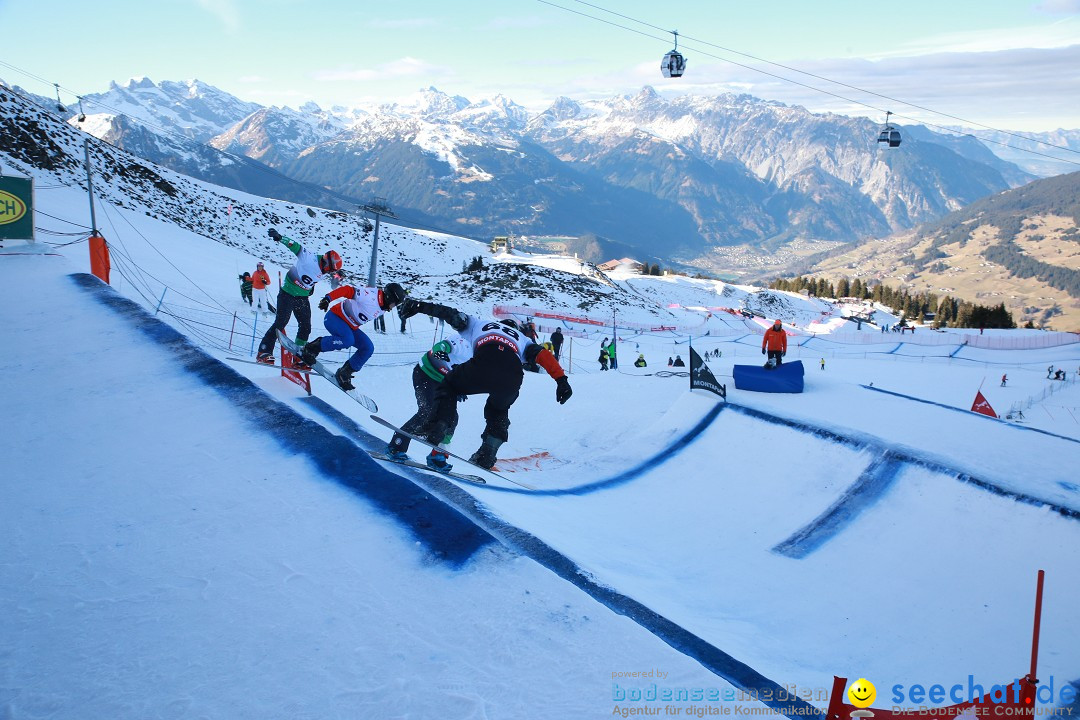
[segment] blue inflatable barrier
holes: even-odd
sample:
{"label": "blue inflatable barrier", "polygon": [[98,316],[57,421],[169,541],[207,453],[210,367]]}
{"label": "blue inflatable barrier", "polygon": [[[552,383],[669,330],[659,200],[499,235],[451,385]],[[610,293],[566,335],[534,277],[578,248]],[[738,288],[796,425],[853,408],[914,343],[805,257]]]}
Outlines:
{"label": "blue inflatable barrier", "polygon": [[766,369],[760,365],[735,365],[733,369],[734,384],[737,389],[761,392],[786,393],[802,393],[804,386],[804,368],[801,361],[794,361],[789,363],[784,363],[774,369]]}

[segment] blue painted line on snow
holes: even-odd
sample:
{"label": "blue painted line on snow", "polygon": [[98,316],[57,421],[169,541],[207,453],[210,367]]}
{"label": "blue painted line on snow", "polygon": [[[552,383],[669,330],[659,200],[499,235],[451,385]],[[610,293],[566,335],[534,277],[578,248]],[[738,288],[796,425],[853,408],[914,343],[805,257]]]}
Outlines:
{"label": "blue painted line on snow", "polygon": [[1003,420],[953,406],[900,393],[866,385],[860,386],[866,389],[946,409],[951,411],[965,414],[965,415],[999,423],[1013,429],[1034,432],[1074,443],[1080,443],[1076,438],[1061,435],[1040,429],[1008,422]]}
{"label": "blue painted line on snow", "polygon": [[829,508],[807,525],[794,533],[788,538],[772,548],[773,552],[800,560],[810,554],[848,527],[863,512],[878,502],[893,486],[905,464],[889,452],[885,452],[874,460],[855,481]]}
{"label": "blue painted line on snow", "polygon": [[[629,618],[679,652],[695,660],[712,672],[738,688],[759,698],[774,698],[760,701],[795,720],[825,720],[823,712],[788,692],[778,684],[696,635],[637,601],[597,581],[577,564],[539,538],[493,514],[483,503],[452,480],[401,465],[401,470],[435,494],[452,503],[465,515],[509,547],[537,562],[616,613]],[[310,397],[302,401],[310,407],[326,415],[359,441],[381,449],[385,442],[368,433],[352,419],[318,398]],[[715,408],[699,426],[711,423],[721,409]],[[529,493],[533,495],[558,494],[542,492]],[[480,490],[486,486],[469,486]],[[679,442],[688,441],[685,435]]]}
{"label": "blue painted line on snow", "polygon": [[[717,403],[693,428],[663,449],[635,466],[612,477],[584,485],[568,488],[544,490],[534,490],[490,484],[474,486],[484,490],[535,496],[580,496],[625,485],[677,456],[698,438],[715,419],[724,408],[725,403]],[[367,442],[370,437],[369,449],[384,449],[386,442],[378,440],[351,419],[326,403],[312,402],[311,407],[335,422],[348,433]],[[466,464],[462,472],[472,472]]]}
{"label": "blue painted line on snow", "polygon": [[1067,518],[1080,520],[1080,510],[1003,487],[993,482],[972,475],[967,472],[932,459],[918,456],[902,448],[890,446],[874,438],[860,439],[801,421],[792,420],[730,402],[725,406],[729,409],[769,423],[791,428],[826,440],[857,449],[867,448],[879,454],[888,453],[898,461],[950,477],[1000,496],[1028,505],[1047,508]]}
{"label": "blue painted line on snow", "polygon": [[385,469],[345,438],[331,433],[324,427],[274,399],[245,377],[203,351],[180,333],[89,274],[72,274],[72,280],[96,300],[121,316],[169,354],[177,366],[192,374],[226,398],[252,426],[272,436],[288,453],[305,456],[325,475],[367,499],[383,512],[399,521],[435,556],[455,567],[461,566],[480,549],[494,541],[493,537],[448,504],[432,500],[428,494],[406,479]]}
{"label": "blue painted line on snow", "polygon": [[891,350],[886,352],[885,354],[893,354],[895,353],[902,348],[905,343],[901,342],[899,343],[898,343],[896,347]]}
{"label": "blue painted line on snow", "polygon": [[953,352],[948,355],[949,358],[952,358],[956,356],[966,345],[965,344],[961,344],[957,346],[957,347]]}

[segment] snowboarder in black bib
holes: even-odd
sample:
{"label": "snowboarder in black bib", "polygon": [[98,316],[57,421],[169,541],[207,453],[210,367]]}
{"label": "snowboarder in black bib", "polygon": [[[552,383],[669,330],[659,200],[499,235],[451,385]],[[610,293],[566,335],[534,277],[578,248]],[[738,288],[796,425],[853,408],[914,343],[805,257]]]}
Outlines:
{"label": "snowboarder in black bib", "polygon": [[[557,383],[556,400],[562,405],[572,396],[572,390],[564,372],[552,353],[528,339],[513,319],[496,320],[482,320],[446,306],[406,298],[399,307],[399,313],[407,318],[420,312],[443,320],[471,344],[473,352],[472,359],[455,366],[446,376],[436,394],[436,411],[431,421],[419,433],[435,446],[442,442],[455,416],[457,397],[479,394],[489,395],[484,410],[486,425],[481,437],[481,445],[470,458],[470,462],[489,470],[495,465],[498,448],[508,439],[509,409],[517,399],[524,375],[522,364],[534,362],[545,369]],[[427,464],[435,469],[450,468],[445,454],[433,449]]]}

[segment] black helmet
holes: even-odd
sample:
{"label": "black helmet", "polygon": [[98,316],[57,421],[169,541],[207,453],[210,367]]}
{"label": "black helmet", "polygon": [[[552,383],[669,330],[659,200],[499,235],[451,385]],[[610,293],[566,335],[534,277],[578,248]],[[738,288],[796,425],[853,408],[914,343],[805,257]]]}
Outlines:
{"label": "black helmet", "polygon": [[500,320],[501,324],[505,325],[514,329],[520,331],[520,327],[516,320],[512,318],[508,318]]}
{"label": "black helmet", "polygon": [[399,283],[388,283],[383,289],[383,298],[388,310],[400,304],[406,298],[406,291]]}

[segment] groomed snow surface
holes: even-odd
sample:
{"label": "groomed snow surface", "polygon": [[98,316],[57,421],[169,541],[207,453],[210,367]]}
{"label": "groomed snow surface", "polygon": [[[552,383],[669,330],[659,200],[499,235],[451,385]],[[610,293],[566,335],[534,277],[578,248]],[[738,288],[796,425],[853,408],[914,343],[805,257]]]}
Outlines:
{"label": "groomed snow surface", "polygon": [[[729,390],[727,406],[667,370],[668,356],[688,358],[687,335],[628,333],[620,346],[618,371],[600,372],[596,357],[602,330],[571,339],[563,350],[575,395],[561,407],[549,377],[527,374],[501,458],[541,457],[504,473],[536,491],[497,481],[483,488],[370,461],[361,449],[380,449],[390,435],[341,392],[315,377],[312,398],[271,370],[224,360],[250,356],[251,332],[229,352],[162,314],[129,282],[118,278],[119,293],[88,277],[85,243],[51,254],[5,254],[0,259],[9,350],[0,359],[5,414],[0,512],[0,718],[603,718],[633,707],[687,715],[721,707],[765,707],[751,700],[655,702],[619,698],[656,687],[738,692],[749,670],[824,707],[833,674],[874,681],[883,708],[894,684],[1006,683],[1028,671],[1036,570],[1047,570],[1038,677],[1059,686],[1080,677],[1080,635],[1073,610],[1080,585],[1080,345],[1002,351],[905,345],[895,336],[856,346],[816,337],[788,354],[806,365],[806,391],[799,395],[757,394],[733,388],[732,364],[760,363],[760,335],[719,332],[691,340],[698,351],[723,351],[708,364]],[[240,251],[131,215],[169,257],[126,243],[125,252],[165,284],[193,283],[230,310],[241,310],[232,266],[255,263]],[[377,354],[358,377],[388,420],[402,422],[414,411],[410,368],[439,329],[420,316],[401,334],[374,335]],[[1072,379],[1025,409],[1027,423],[1006,423],[967,412],[979,386],[998,412],[1047,391],[1046,366],[1066,367]],[[483,399],[465,401],[453,449],[468,455],[479,441]],[[650,367],[631,367],[640,351]]]}

